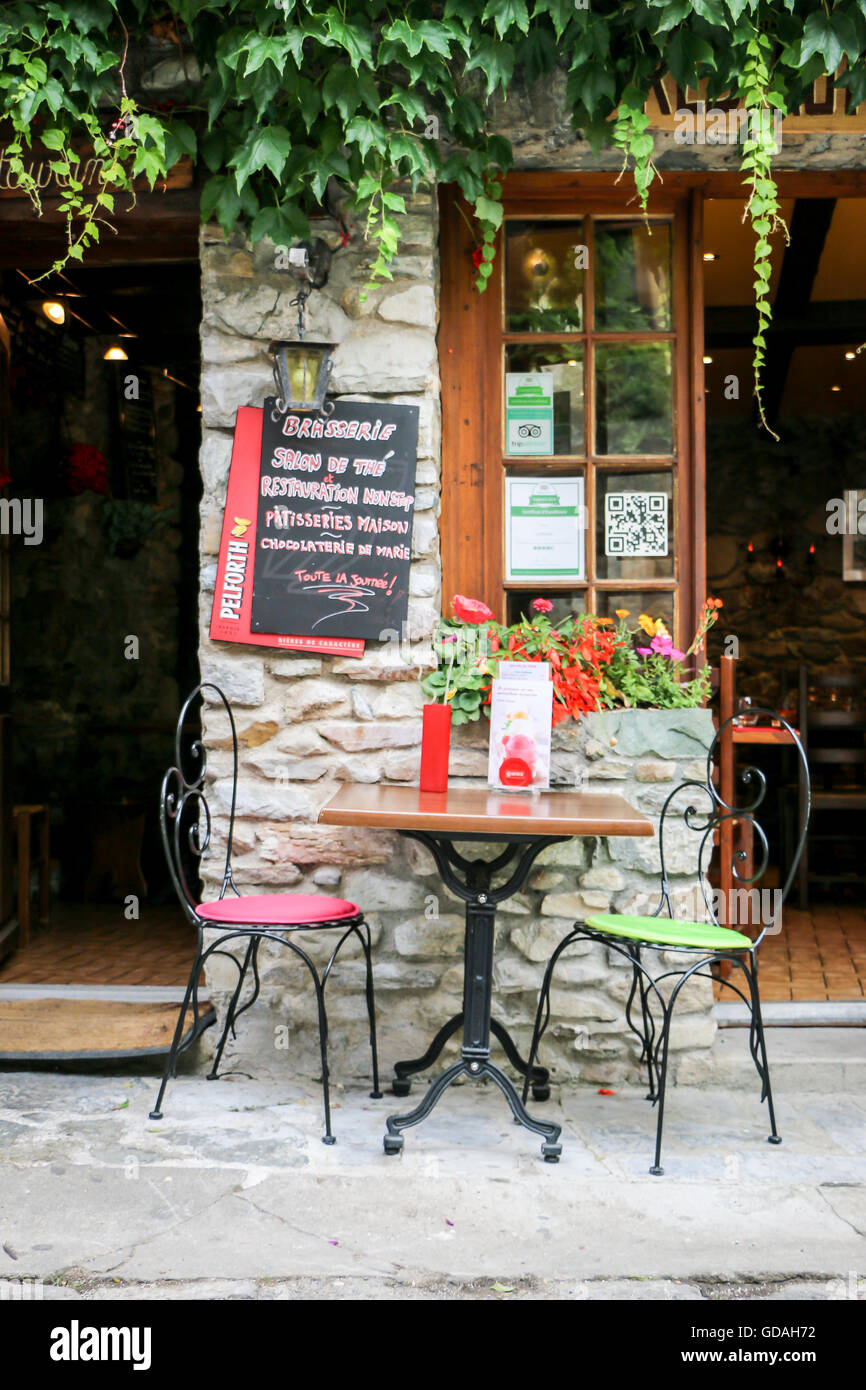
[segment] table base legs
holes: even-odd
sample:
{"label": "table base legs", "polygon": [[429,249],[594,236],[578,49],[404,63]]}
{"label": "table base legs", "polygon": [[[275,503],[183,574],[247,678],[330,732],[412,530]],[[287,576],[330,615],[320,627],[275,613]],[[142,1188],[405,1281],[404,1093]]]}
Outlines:
{"label": "table base legs", "polygon": [[[490,1061],[490,1033],[500,1042],[509,1061],[528,1079],[538,1100],[549,1098],[547,1069],[524,1062],[506,1029],[491,1018],[496,905],[521,889],[539,852],[552,840],[537,836],[526,840],[508,838],[502,851],[491,859],[467,859],[455,849],[451,839],[415,830],[402,832],[424,844],[433,857],[445,886],[465,903],[463,1010],[440,1029],[422,1058],[397,1064],[393,1089],[396,1094],[408,1095],[411,1075],[427,1068],[439,1056],[449,1038],[462,1026],[463,1036],[460,1061],[445,1070],[432,1084],[418,1106],[408,1114],[388,1116],[384,1144],[385,1154],[400,1154],[404,1141],[401,1131],[418,1124],[428,1116],[446,1089],[463,1074],[473,1079],[489,1076],[505,1097],[516,1122],[543,1137],[542,1154],[546,1161],[557,1162],[561,1152],[559,1124],[536,1120],[527,1111],[507,1075]],[[494,887],[494,879],[510,868],[506,881]]]}
{"label": "table base legs", "polygon": [[[517,1092],[507,1076],[487,1059],[468,1059],[464,1058],[447,1069],[433,1082],[419,1105],[408,1114],[389,1116],[386,1122],[387,1132],[383,1140],[385,1155],[395,1155],[401,1152],[404,1141],[401,1131],[422,1122],[430,1113],[449,1086],[462,1074],[474,1079],[489,1076],[500,1089],[509,1105],[515,1120],[527,1129],[545,1137],[540,1149],[546,1162],[557,1162],[561,1153],[560,1135],[561,1126],[556,1123],[536,1120],[526,1110]],[[440,1051],[451,1032],[458,1026],[451,1020],[434,1040],[431,1050],[441,1036],[445,1035],[439,1047]]]}
{"label": "table base legs", "polygon": [[[395,1075],[391,1088],[394,1095],[404,1097],[409,1095],[411,1086],[411,1076],[426,1069],[436,1061],[450,1038],[463,1026],[465,1015],[461,1012],[449,1020],[437,1033],[422,1057],[413,1060],[397,1062],[394,1067]],[[528,1072],[528,1064],[521,1056],[512,1038],[504,1026],[495,1019],[490,1019],[490,1030],[501,1045],[509,1062],[524,1078]],[[549,1071],[541,1065],[533,1065],[530,1080],[534,1102],[540,1103],[550,1098]]]}

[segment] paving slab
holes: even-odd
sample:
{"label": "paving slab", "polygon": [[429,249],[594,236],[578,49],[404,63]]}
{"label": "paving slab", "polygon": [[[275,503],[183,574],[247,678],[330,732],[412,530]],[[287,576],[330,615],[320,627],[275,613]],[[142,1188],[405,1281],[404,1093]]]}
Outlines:
{"label": "paving slab", "polygon": [[315,1082],[260,1082],[232,1073],[211,1084],[199,1076],[180,1077],[169,1090],[163,1121],[150,1121],[154,1079],[19,1072],[0,1075],[0,1280],[39,1279],[46,1298],[498,1298],[641,1299],[866,1297],[866,1097],[846,1092],[782,1094],[777,1105],[783,1145],[768,1146],[766,1110],[754,1093],[680,1086],[668,1092],[663,1178],[650,1177],[656,1113],[638,1088],[603,1096],[594,1088],[571,1088],[535,1111],[562,1122],[564,1149],[558,1165],[542,1161],[538,1138],[514,1124],[500,1093],[485,1083],[454,1086],[424,1124],[406,1132],[404,1154],[386,1158],[381,1145],[385,1116],[408,1106],[389,1095],[374,1101],[360,1085],[334,1088],[334,1147],[322,1145],[321,1098]]}

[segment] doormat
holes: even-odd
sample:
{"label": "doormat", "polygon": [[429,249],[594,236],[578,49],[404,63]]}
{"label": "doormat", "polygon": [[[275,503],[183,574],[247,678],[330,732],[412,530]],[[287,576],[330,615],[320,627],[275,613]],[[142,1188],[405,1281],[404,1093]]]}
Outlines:
{"label": "doormat", "polygon": [[[110,1000],[43,998],[0,1001],[0,1062],[20,1059],[45,1060],[106,1059],[166,1054],[170,1048],[179,1010],[177,1003],[151,1001],[121,1002]],[[200,1000],[198,1034],[216,1020],[211,1003]],[[185,1040],[193,1034],[193,1019],[188,1012]]]}

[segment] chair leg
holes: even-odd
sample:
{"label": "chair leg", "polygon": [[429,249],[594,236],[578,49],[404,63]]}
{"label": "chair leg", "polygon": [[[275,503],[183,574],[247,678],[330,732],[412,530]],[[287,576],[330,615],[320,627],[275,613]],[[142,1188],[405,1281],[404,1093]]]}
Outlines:
{"label": "chair leg", "polygon": [[372,1059],[373,1089],[369,1097],[377,1099],[382,1098],[379,1082],[375,1005],[373,974],[372,969],[371,938],[369,926],[364,922],[364,934],[360,933],[366,964],[366,995],[368,1015],[370,1027],[370,1040]]}
{"label": "chair leg", "polygon": [[[656,1087],[654,1057],[655,1025],[648,1003],[646,982],[641,964],[640,948],[636,946],[627,953],[632,961],[633,977],[632,986],[626,1006],[626,1020],[629,1027],[642,1042],[642,1050],[639,1061],[646,1061],[649,1090],[646,1099],[654,1102],[656,1098]],[[631,1013],[634,997],[638,991],[640,995],[641,1011],[641,1026],[639,1029],[632,1020]]]}
{"label": "chair leg", "polygon": [[778,1146],[782,1141],[777,1130],[760,1000],[757,971],[757,964],[753,955],[750,967],[741,962],[749,983],[752,1012],[752,1031],[755,1040],[750,1040],[752,1054],[762,1085],[761,1100],[767,1099],[771,1130],[768,1142]]}
{"label": "chair leg", "polygon": [[225,1025],[215,1055],[211,1071],[207,1075],[207,1080],[217,1079],[218,1071],[230,1029],[234,1037],[234,1027],[237,1006],[246,973],[257,944],[256,938],[250,938],[243,963],[239,968],[238,980],[228,1008]]}
{"label": "chair leg", "polygon": [[154,1108],[149,1114],[149,1119],[158,1120],[163,1119],[162,1102],[169,1079],[176,1077],[176,1066],[179,1047],[183,1034],[183,1027],[185,1016],[190,1004],[196,980],[201,969],[201,941],[199,940],[196,957],[192,967],[185,994],[179,1013],[175,1031]]}
{"label": "chair leg", "polygon": [[521,1101],[525,1107],[541,1040],[548,1024],[550,1015],[549,998],[554,968],[560,956],[565,949],[580,934],[573,930],[565,936],[551,955],[546,968],[539,996],[532,1038],[522,1092]]}
{"label": "chair leg", "polygon": [[[655,1062],[658,1073],[658,1082],[657,1103],[658,1107],[656,1141],[654,1163],[649,1171],[652,1176],[663,1176],[664,1170],[661,1166],[661,1152],[664,1116],[669,1044],[670,1025],[677,989],[665,1009],[661,1035],[656,1050]],[[658,1052],[661,1047],[661,1066],[658,1070]]]}
{"label": "chair leg", "polygon": [[254,981],[254,988],[250,997],[235,1013],[232,1028],[232,1037],[236,1039],[236,1030],[238,1021],[244,1012],[251,1008],[258,998],[261,987],[261,981],[258,969],[257,957],[261,939],[257,937],[254,941],[254,946],[251,959]]}
{"label": "chair leg", "polygon": [[325,1124],[325,1132],[322,1142],[329,1146],[335,1144],[336,1140],[331,1129],[330,1097],[329,1082],[329,1071],[327,1050],[328,1040],[328,1029],[324,998],[324,984],[314,977],[319,1020],[320,1053],[322,1073],[322,1082]]}

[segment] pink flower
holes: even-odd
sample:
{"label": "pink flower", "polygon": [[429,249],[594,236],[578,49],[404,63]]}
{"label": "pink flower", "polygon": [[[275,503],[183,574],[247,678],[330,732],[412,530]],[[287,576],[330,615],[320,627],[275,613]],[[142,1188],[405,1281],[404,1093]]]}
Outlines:
{"label": "pink flower", "polygon": [[672,639],[666,635],[659,634],[653,638],[650,647],[638,648],[637,653],[643,656],[659,655],[674,661],[681,661],[685,659],[686,653],[674,647]]}
{"label": "pink flower", "polygon": [[531,606],[534,611],[540,613],[550,613],[553,609],[553,603],[545,598],[539,597],[534,600]]}

